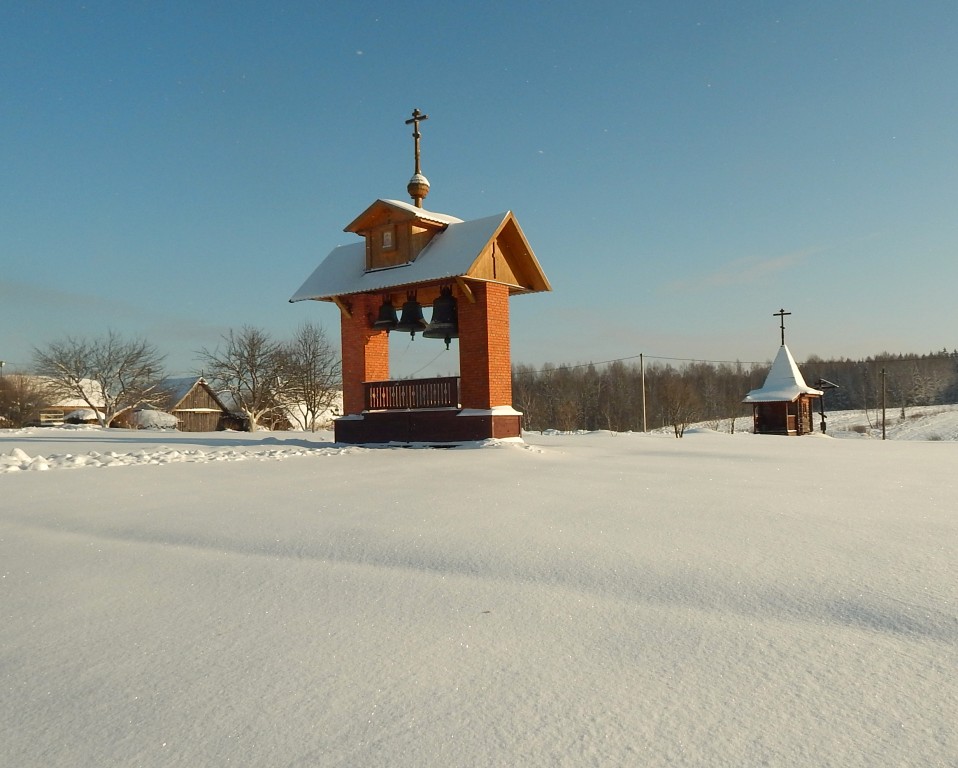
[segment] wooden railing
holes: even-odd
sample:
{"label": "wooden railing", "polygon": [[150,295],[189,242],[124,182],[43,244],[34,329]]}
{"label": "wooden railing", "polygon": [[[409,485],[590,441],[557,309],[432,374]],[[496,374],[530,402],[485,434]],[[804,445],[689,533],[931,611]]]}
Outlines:
{"label": "wooden railing", "polygon": [[370,382],[364,382],[364,406],[366,410],[390,410],[413,409],[450,408],[458,407],[458,377],[444,377],[439,378]]}

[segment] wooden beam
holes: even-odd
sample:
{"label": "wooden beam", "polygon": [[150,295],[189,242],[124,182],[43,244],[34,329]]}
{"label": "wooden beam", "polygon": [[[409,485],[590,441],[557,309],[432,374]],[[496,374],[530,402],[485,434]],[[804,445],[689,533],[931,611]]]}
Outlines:
{"label": "wooden beam", "polygon": [[332,299],[333,303],[339,308],[341,312],[347,319],[352,317],[350,305],[338,296],[334,296]]}
{"label": "wooden beam", "polygon": [[466,281],[461,277],[456,277],[456,282],[460,289],[466,297],[469,303],[475,303],[476,299],[471,289]]}

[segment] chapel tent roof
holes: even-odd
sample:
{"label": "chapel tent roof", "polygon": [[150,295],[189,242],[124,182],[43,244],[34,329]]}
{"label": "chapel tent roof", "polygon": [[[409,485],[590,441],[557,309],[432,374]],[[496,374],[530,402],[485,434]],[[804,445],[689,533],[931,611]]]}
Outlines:
{"label": "chapel tent roof", "polygon": [[[430,213],[401,202],[379,200],[366,213],[384,205],[412,210],[424,219],[440,223],[444,226],[412,261],[387,268],[365,270],[366,243],[362,241],[334,248],[291,298],[290,303],[305,300],[330,300],[335,297],[363,293],[376,293],[425,283],[446,281],[461,278],[487,279],[478,272],[480,262],[496,241],[505,240],[515,254],[516,271],[522,275],[521,282],[509,283],[513,292],[547,291],[551,288],[513,214],[509,211],[480,219],[465,221],[441,214]],[[366,214],[364,213],[346,229],[351,230]]]}
{"label": "chapel tent roof", "polygon": [[791,402],[797,399],[801,394],[820,396],[824,393],[807,385],[798,367],[787,346],[783,344],[779,350],[762,387],[751,391],[744,398],[743,402],[748,403],[777,402]]}

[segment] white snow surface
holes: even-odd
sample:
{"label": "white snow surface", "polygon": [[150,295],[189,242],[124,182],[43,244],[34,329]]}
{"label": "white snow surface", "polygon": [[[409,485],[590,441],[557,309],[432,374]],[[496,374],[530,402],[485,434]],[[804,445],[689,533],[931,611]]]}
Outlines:
{"label": "white snow surface", "polygon": [[330,433],[163,433],[96,428],[0,430],[0,766],[44,766],[954,766],[958,757],[958,532],[957,411],[947,410],[900,422],[903,439],[875,440],[874,431],[842,432],[867,417],[829,418],[829,433],[865,439],[731,435],[696,427],[679,440],[666,434],[526,434],[524,443],[490,441],[453,450],[349,447],[333,444]]}
{"label": "white snow surface", "polygon": [[166,412],[149,408],[145,408],[134,411],[131,415],[131,421],[137,428],[144,429],[175,429],[179,422],[176,416]]}

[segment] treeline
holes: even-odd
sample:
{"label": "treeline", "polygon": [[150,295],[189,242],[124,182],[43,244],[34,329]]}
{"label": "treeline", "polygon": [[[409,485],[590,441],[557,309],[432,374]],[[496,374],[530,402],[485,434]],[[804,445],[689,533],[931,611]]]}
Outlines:
{"label": "treeline", "polygon": [[[652,360],[618,361],[600,365],[514,365],[512,374],[514,406],[524,414],[523,423],[526,429],[642,431],[644,419],[648,429],[672,427],[679,437],[690,422],[707,422],[717,429],[734,430],[734,418],[751,415],[751,408],[741,402],[748,392],[763,385],[771,364],[721,363],[692,361],[682,364]],[[821,379],[839,386],[825,391],[825,411],[880,408],[884,393],[885,406],[905,412],[908,407],[958,402],[958,351],[944,351],[924,355],[880,354],[861,360],[842,359],[828,360],[813,356],[798,366],[807,383],[813,387]]]}
{"label": "treeline", "polygon": [[[110,330],[105,335],[89,338],[69,336],[34,350],[34,363],[29,373],[0,375],[0,427],[18,427],[41,422],[40,411],[71,401],[91,412],[103,427],[121,424],[137,409],[167,409],[176,403],[174,383],[167,378],[163,365],[164,357],[153,344],[143,339],[130,339]],[[341,364],[339,354],[322,328],[307,322],[300,326],[289,340],[278,340],[262,329],[248,326],[224,334],[218,347],[197,352],[198,372],[253,432],[261,425],[273,426],[280,424],[313,431],[320,426],[341,392]]]}

